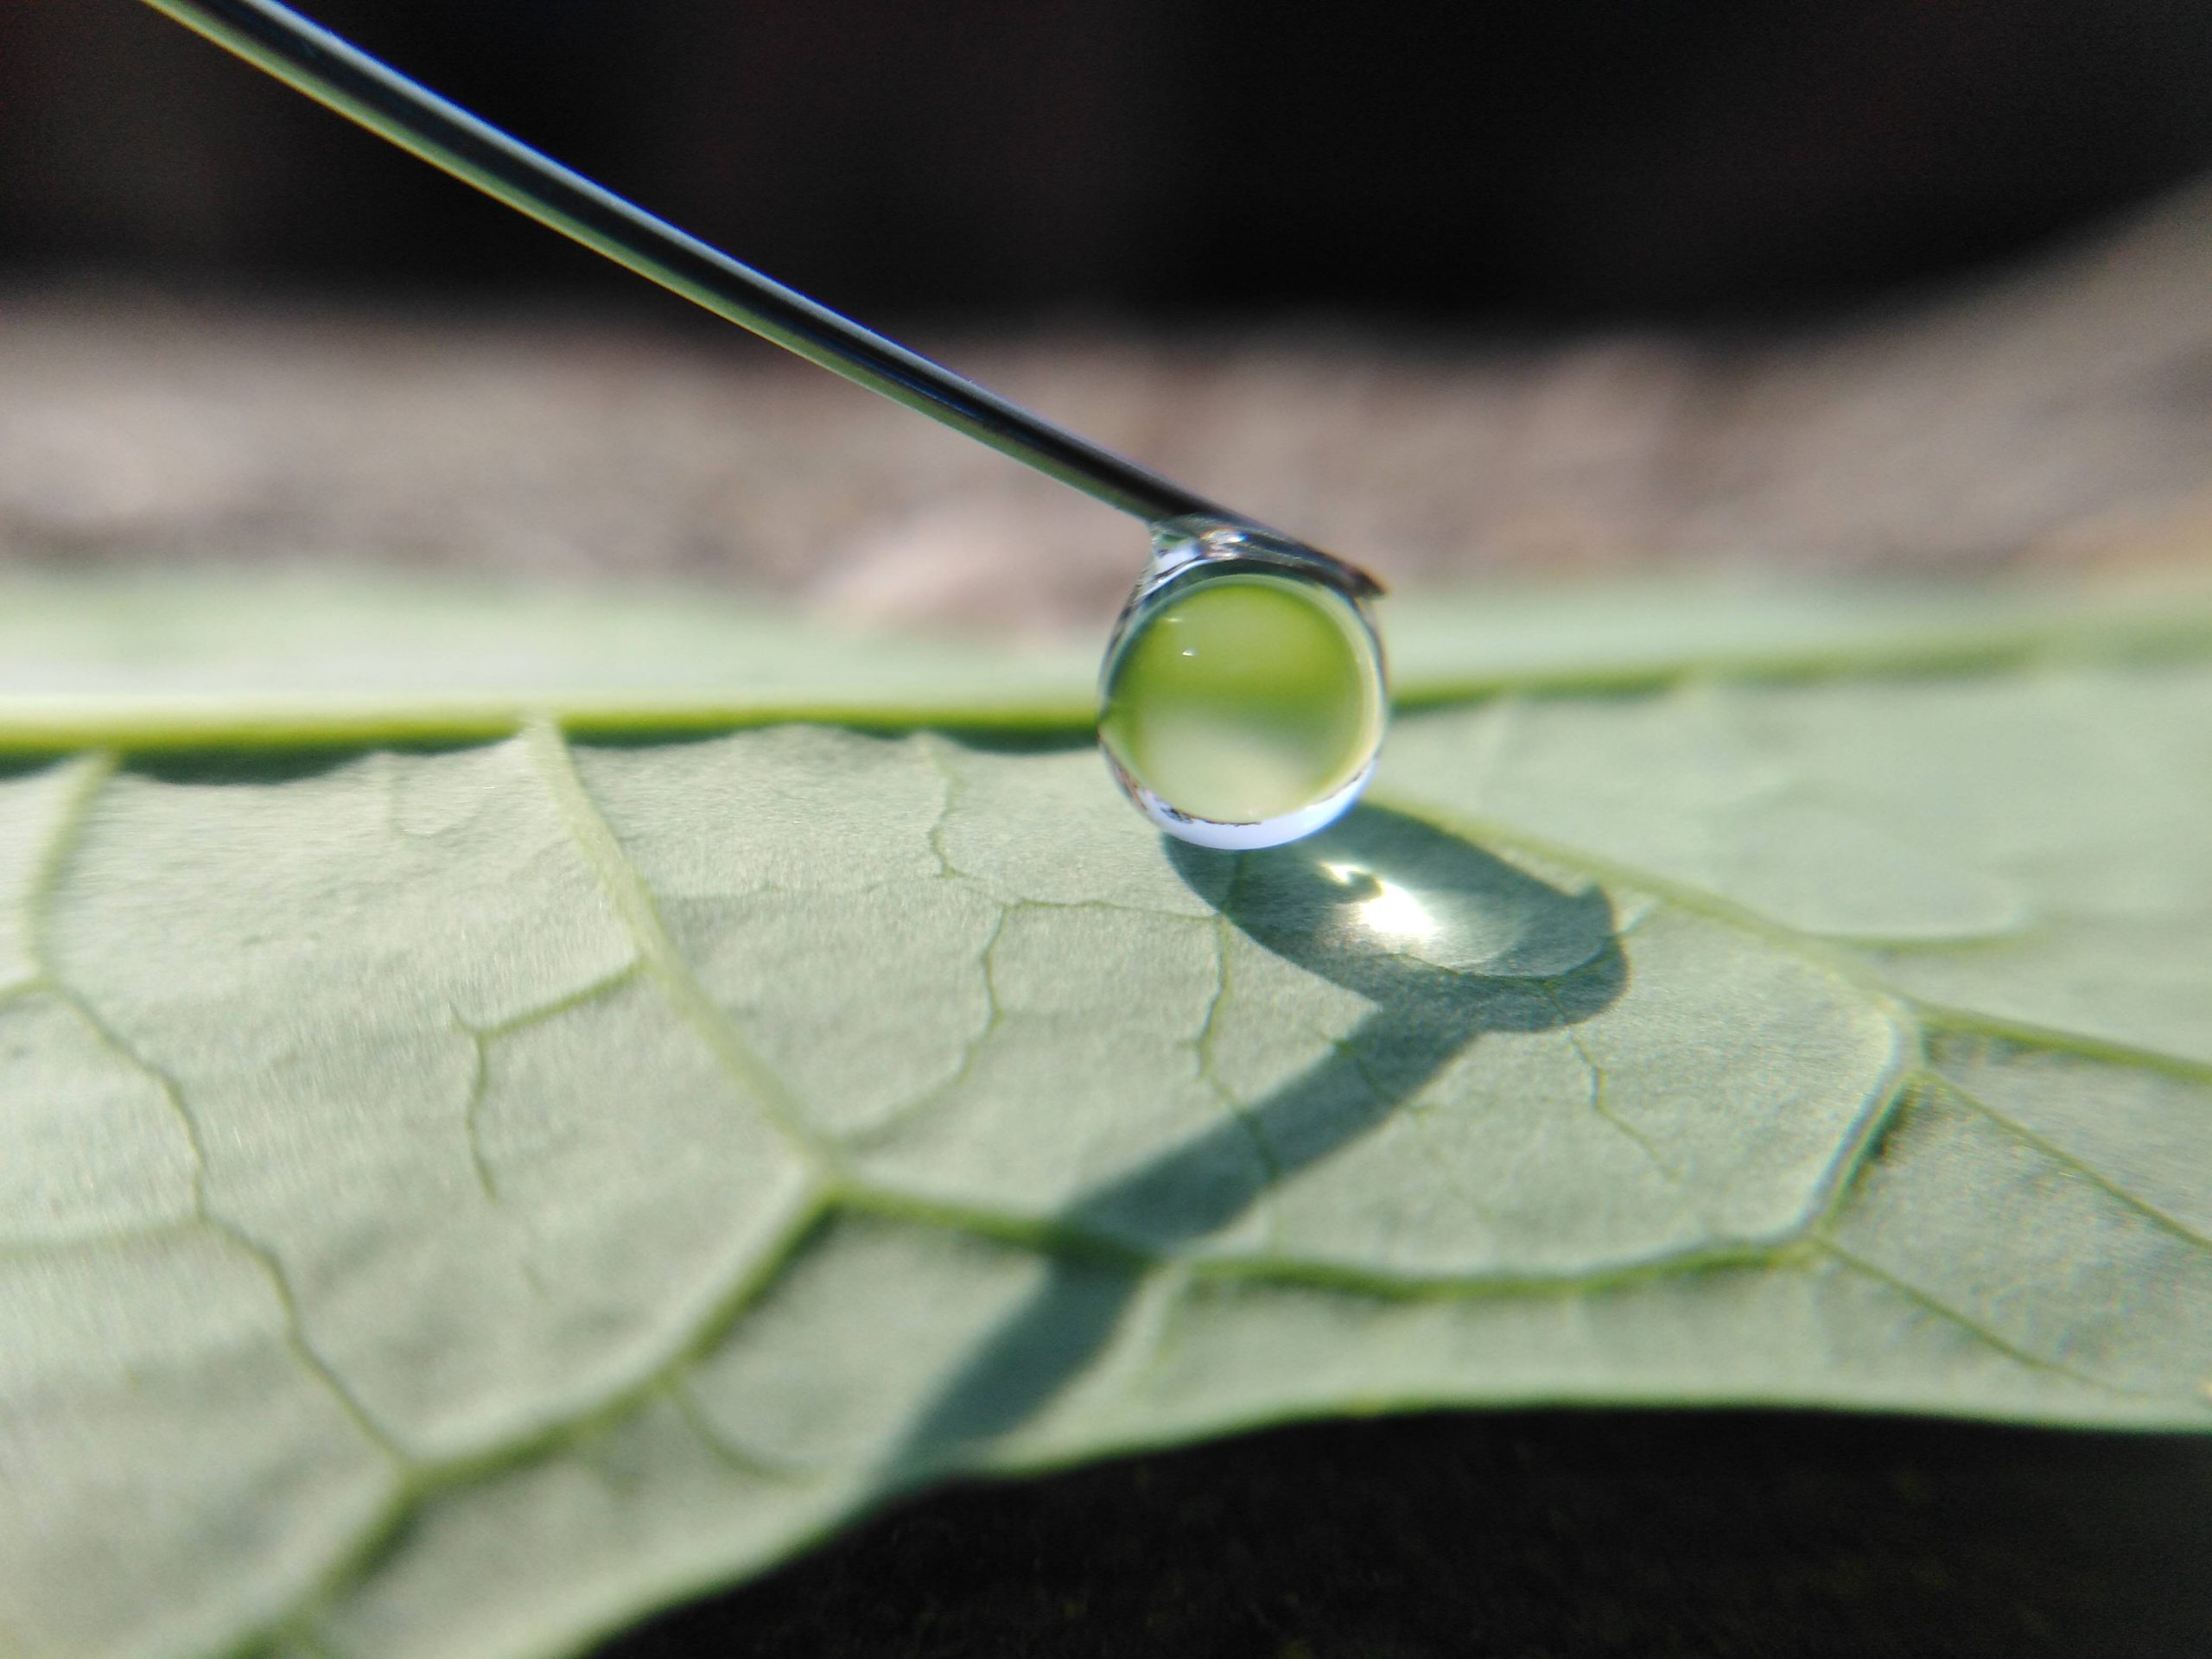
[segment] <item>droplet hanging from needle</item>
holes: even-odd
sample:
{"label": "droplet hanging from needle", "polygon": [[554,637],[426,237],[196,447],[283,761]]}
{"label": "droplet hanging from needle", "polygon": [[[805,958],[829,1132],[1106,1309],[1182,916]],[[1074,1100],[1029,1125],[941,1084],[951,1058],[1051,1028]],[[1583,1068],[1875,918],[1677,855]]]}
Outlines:
{"label": "droplet hanging from needle", "polygon": [[1368,602],[1381,590],[1364,573],[1208,500],[1011,403],[756,271],[555,162],[272,0],[146,0],[149,4],[431,163],[732,321],[1144,521],[1154,550],[1109,641],[1102,675],[1101,740],[1113,772],[1132,800],[1167,832],[1205,846],[1255,849],[1316,831],[1351,806],[1370,775],[1388,714],[1383,659]]}
{"label": "droplet hanging from needle", "polygon": [[1257,849],[1296,840],[1330,823],[1354,803],[1371,775],[1388,716],[1382,655],[1368,608],[1373,584],[1307,548],[1245,526],[1185,518],[1160,527],[1154,557],[1116,625],[1102,668],[1100,740],[1110,769],[1129,798],[1171,835],[1224,850]]}

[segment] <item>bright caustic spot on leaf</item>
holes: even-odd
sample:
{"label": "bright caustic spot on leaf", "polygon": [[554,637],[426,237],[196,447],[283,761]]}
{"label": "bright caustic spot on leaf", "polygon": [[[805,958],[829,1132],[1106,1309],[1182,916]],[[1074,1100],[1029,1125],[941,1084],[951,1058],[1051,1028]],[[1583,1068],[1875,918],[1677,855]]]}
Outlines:
{"label": "bright caustic spot on leaf", "polygon": [[1,675],[0,1187],[0,1647],[37,1655],[519,1656],[563,1650],[677,1593],[756,1569],[896,1490],[954,1470],[1029,1468],[1299,1414],[1402,1403],[1764,1402],[2086,1424],[2212,1427],[2212,625],[2205,610],[1872,603],[1836,620],[1787,602],[1674,607],[1502,631],[1497,607],[1427,607],[1404,656],[1408,699],[1369,804],[1313,842],[1243,855],[1166,843],[1122,803],[1083,734],[1083,690],[1058,665],[916,645],[890,654],[690,609],[614,613],[601,642],[555,604],[500,613],[423,602],[454,677],[427,692],[399,597],[302,614],[287,645],[186,604],[165,665],[137,660],[151,599],[43,590],[45,690]]}

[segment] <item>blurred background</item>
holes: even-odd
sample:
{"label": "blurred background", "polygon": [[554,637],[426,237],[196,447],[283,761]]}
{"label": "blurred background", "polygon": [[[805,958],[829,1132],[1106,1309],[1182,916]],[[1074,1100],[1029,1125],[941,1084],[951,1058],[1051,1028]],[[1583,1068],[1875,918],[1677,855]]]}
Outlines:
{"label": "blurred background", "polygon": [[[611,186],[836,303],[904,316],[1216,315],[1281,309],[1459,320],[1658,319],[1764,313],[1864,297],[1889,285],[2005,260],[2183,180],[2212,161],[2212,10],[2187,0],[1815,0],[1666,6],[1586,0],[1444,8],[1285,7],[1248,0],[976,0],[926,8],[876,0],[734,3],[679,0],[320,0],[315,16]],[[11,0],[0,40],[0,219],[9,265],[35,273],[106,267],[171,283],[312,282],[362,291],[569,290],[630,298],[588,264],[123,0]]]}
{"label": "blurred background", "polygon": [[[2212,10],[2191,0],[1736,0],[1672,8],[1599,0],[1449,8],[1294,8],[1243,0],[816,0],[805,5],[671,0],[316,0],[312,15],[563,159],[764,268],[1236,505],[1404,575],[1675,562],[2000,563],[2174,510],[2212,474],[2212,214],[2190,182],[2212,163]],[[0,21],[0,543],[16,556],[84,558],[175,549],[734,576],[882,618],[1052,624],[1109,611],[1136,555],[1126,525],[731,332],[371,138],[130,0],[6,0]]]}

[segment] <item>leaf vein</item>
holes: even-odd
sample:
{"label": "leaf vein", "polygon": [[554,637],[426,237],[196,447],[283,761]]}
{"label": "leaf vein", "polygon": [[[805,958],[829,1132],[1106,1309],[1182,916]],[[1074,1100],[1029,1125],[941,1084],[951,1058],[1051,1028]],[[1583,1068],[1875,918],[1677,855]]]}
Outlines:
{"label": "leaf vein", "polygon": [[621,849],[620,842],[587,792],[559,726],[547,716],[533,716],[524,728],[525,748],[563,820],[630,934],[642,960],[681,1016],[699,1033],[728,1073],[750,1095],[795,1150],[820,1173],[837,1167],[839,1154],[810,1128],[803,1107],[781,1078],[757,1054],[707,992],[671,938],[644,881]]}
{"label": "leaf vein", "polygon": [[2130,1387],[2078,1369],[2024,1347],[1942,1299],[1825,1236],[1817,1241],[1819,1247],[1850,1268],[1876,1281],[1935,1317],[1954,1325],[2024,1367],[2056,1376],[2075,1383],[2124,1398],[2164,1400],[2171,1397],[2162,1391]]}
{"label": "leaf vein", "polygon": [[1948,1077],[1933,1071],[1923,1074],[1921,1080],[1930,1089],[1946,1095],[1981,1115],[2056,1164],[2102,1191],[2164,1230],[2199,1249],[2212,1249],[2212,1237],[2121,1185],[2119,1181]]}

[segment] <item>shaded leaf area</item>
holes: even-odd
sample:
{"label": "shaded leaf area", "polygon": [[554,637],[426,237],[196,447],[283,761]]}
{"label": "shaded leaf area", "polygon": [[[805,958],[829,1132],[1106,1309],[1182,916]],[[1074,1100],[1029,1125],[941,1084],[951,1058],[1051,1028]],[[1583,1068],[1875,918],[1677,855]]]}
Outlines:
{"label": "shaded leaf area", "polygon": [[1089,747],[777,724],[689,741],[578,741],[550,716],[478,745],[26,760],[0,791],[0,1637],[31,1654],[528,1655],[573,1649],[679,1595],[762,1568],[914,1485],[957,1471],[1035,1470],[1293,1417],[1452,1403],[1799,1404],[2105,1426],[2212,1427],[2212,673],[2198,653],[2083,624],[2082,644],[1959,671],[1757,679],[1683,671],[1643,687],[1503,694],[1404,720],[1370,805],[1312,842],[1241,859],[1165,846],[1115,795]]}
{"label": "shaded leaf area", "polygon": [[1209,1655],[1228,1659],[1513,1659],[1554,1654],[1630,1659],[2005,1659],[2102,1652],[2179,1659],[2212,1649],[2212,1594],[2201,1566],[2212,1545],[2212,1445],[2199,1438],[2085,1436],[1924,1421],[1729,1413],[1678,1414],[1599,1412],[1415,1418],[1301,1427],[1008,1486],[963,1487],[904,1506],[759,1583],[665,1616],[601,1649],[601,1659],[677,1659],[739,1653],[779,1659],[1117,1659],[1128,1655]]}

